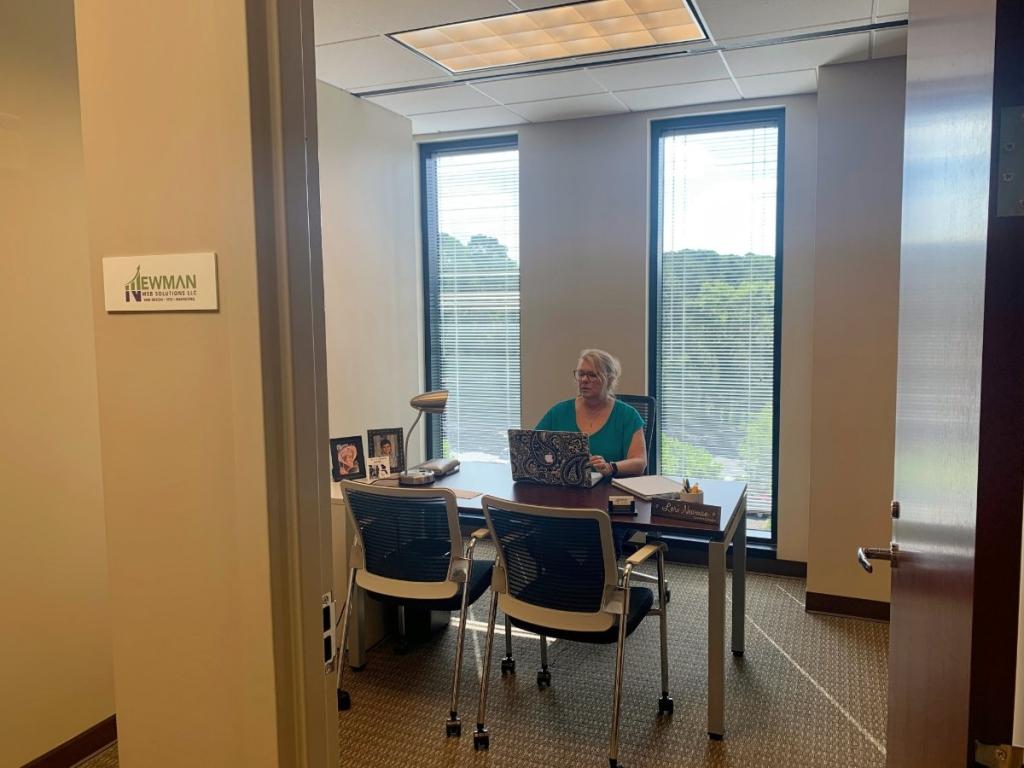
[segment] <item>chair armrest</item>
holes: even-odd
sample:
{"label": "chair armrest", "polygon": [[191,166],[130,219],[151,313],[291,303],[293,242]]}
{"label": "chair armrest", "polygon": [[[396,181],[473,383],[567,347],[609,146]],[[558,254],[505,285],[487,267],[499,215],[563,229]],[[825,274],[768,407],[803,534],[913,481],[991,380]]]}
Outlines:
{"label": "chair armrest", "polygon": [[451,561],[448,580],[457,583],[465,583],[468,579],[470,568],[470,559],[463,557],[453,557]]}
{"label": "chair armrest", "polygon": [[648,543],[626,559],[626,564],[636,566],[644,562],[657,553],[666,549],[665,542],[659,542]]}
{"label": "chair armrest", "polygon": [[488,538],[490,534],[488,529],[485,527],[476,530],[472,532],[471,537],[472,538],[479,541]]}

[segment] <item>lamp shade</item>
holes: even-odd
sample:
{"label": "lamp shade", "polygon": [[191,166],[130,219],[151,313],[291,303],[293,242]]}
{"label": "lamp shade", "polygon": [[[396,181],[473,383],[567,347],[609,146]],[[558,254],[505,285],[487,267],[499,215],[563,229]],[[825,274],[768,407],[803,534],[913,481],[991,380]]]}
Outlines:
{"label": "lamp shade", "polygon": [[410,405],[414,408],[424,413],[433,414],[441,414],[445,409],[449,392],[446,390],[439,390],[425,393],[418,395],[410,400]]}

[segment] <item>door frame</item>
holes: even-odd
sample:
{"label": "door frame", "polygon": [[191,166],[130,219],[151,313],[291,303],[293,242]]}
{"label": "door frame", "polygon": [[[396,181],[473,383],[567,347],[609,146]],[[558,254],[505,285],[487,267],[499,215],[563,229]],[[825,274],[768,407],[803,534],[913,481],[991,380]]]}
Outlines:
{"label": "door frame", "polygon": [[338,726],[333,681],[324,664],[321,597],[332,590],[330,482],[322,450],[328,443],[326,356],[321,238],[313,14],[313,0],[246,0],[258,279],[271,559],[271,582],[280,766],[311,768],[338,765]]}

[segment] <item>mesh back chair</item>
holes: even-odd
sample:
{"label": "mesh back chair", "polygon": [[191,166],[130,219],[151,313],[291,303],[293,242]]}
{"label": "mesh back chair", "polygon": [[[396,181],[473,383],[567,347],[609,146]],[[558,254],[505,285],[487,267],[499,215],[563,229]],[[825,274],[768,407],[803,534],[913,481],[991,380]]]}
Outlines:
{"label": "mesh back chair", "polygon": [[[616,398],[636,409],[644,420],[644,435],[648,460],[645,474],[657,474],[658,470],[657,457],[657,445],[655,440],[657,417],[657,400],[652,396],[620,394]],[[636,572],[634,576],[634,580],[646,583],[657,583],[657,579],[645,573]],[[642,534],[636,534],[628,541],[642,545],[646,542],[646,537]],[[668,590],[666,594],[666,600],[670,600],[672,590]]]}
{"label": "mesh back chair", "polygon": [[350,695],[342,687],[348,628],[353,597],[357,587],[381,601],[399,605],[415,605],[429,610],[460,611],[460,618],[449,713],[445,729],[448,736],[462,735],[458,704],[467,608],[488,589],[494,561],[472,561],[476,542],[487,536],[486,528],[473,533],[464,549],[459,525],[456,495],[448,489],[407,489],[371,486],[352,482],[341,482],[354,535],[347,597],[343,614],[337,680],[339,710],[348,710],[351,705]]}
{"label": "mesh back chair", "polygon": [[[672,699],[668,697],[667,630],[664,596],[664,543],[649,544],[630,557],[620,578],[616,564],[610,519],[606,512],[595,509],[567,509],[532,506],[485,496],[482,503],[489,531],[498,552],[492,580],[492,599],[489,615],[474,748],[489,749],[489,735],[485,723],[492,648],[497,609],[501,608],[510,623],[530,632],[572,641],[607,644],[617,643],[609,753],[609,764],[617,768],[618,742],[625,640],[648,614],[660,616],[661,672],[661,696],[658,713],[672,713]],[[659,602],[655,610],[652,590],[630,585],[633,568],[656,554],[659,578]]]}
{"label": "mesh back chair", "polygon": [[639,395],[618,394],[615,398],[637,409],[644,422],[644,436],[647,453],[647,465],[646,474],[654,474],[658,473],[657,454],[657,447],[654,437],[656,433],[657,401],[654,397]]}

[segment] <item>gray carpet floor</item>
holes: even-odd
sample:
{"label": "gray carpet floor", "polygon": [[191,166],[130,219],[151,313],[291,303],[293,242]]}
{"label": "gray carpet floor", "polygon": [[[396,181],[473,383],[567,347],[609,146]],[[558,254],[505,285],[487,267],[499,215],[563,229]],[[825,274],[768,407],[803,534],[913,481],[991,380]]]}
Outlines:
{"label": "gray carpet floor", "polygon": [[[671,586],[669,649],[670,687],[676,706],[672,717],[657,718],[659,688],[658,619],[650,616],[627,641],[619,760],[628,768],[663,766],[844,766],[874,768],[884,766],[887,689],[888,624],[809,614],[803,610],[804,580],[752,574],[748,576],[746,655],[740,660],[727,653],[725,740],[712,742],[706,735],[706,630],[707,570],[669,563],[668,575]],[[339,714],[340,765],[346,768],[447,768],[489,766],[508,768],[606,766],[615,646],[591,646],[556,640],[549,648],[552,688],[541,690],[535,684],[540,652],[535,638],[516,635],[513,642],[518,674],[501,679],[496,667],[504,648],[500,633],[496,639],[487,723],[492,738],[489,752],[475,752],[471,743],[485,635],[477,623],[486,618],[487,594],[472,609],[467,635],[461,706],[464,736],[447,740],[443,732],[456,634],[454,624],[429,644],[399,656],[387,641],[369,652],[366,670],[346,677],[353,709]],[[115,744],[81,764],[82,768],[115,768],[118,764]]]}

